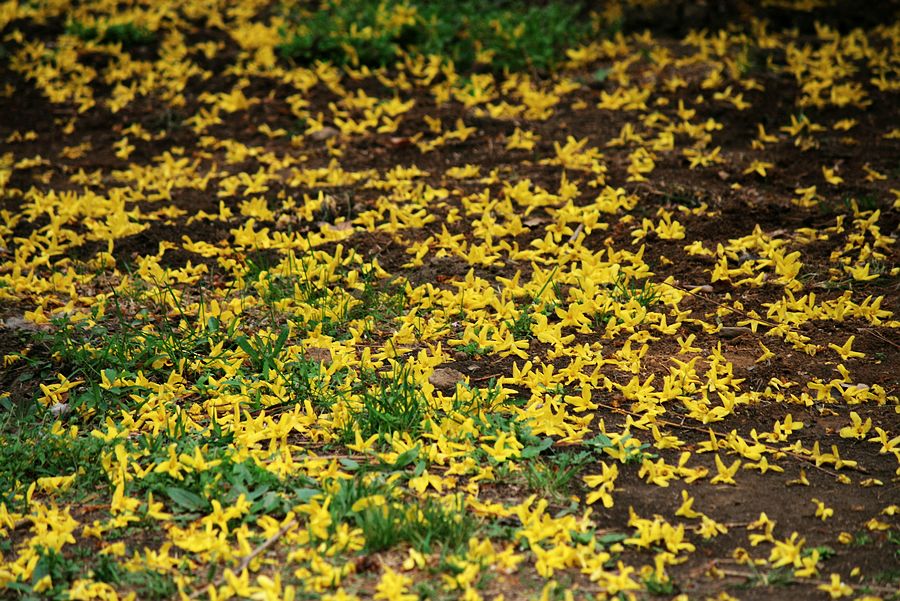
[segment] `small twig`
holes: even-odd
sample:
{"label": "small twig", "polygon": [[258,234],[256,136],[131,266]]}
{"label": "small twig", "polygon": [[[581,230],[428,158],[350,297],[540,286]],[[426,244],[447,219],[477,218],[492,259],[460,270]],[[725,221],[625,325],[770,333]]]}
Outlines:
{"label": "small twig", "polygon": [[[245,556],[234,573],[239,574],[245,570],[253,560],[280,539],[288,530],[297,525],[298,521],[294,518],[287,523],[277,532],[271,536]],[[190,595],[190,598],[197,598],[206,593],[210,585],[217,588],[224,583],[224,576],[219,576],[214,582],[199,590]]]}
{"label": "small twig", "polygon": [[497,378],[502,377],[502,374],[490,374],[492,375],[483,376],[476,378],[471,378],[470,381],[473,382],[488,380],[492,378]]}
{"label": "small twig", "polygon": [[372,459],[372,455],[356,454],[349,453],[347,454],[328,454],[304,455],[298,459],[316,460],[320,459],[324,460],[341,459],[349,459],[354,461]]}
{"label": "small twig", "polygon": [[879,339],[884,342],[888,343],[896,348],[900,349],[900,345],[892,341],[878,333],[874,329],[870,328],[859,328],[860,331],[864,331]]}
{"label": "small twig", "polygon": [[[836,478],[840,475],[817,464],[813,458],[791,451],[780,449],[767,445],[763,445],[770,453],[782,453],[804,462],[818,470],[831,476]],[[663,419],[656,419],[653,423],[670,427],[702,433],[707,435],[712,431],[713,435],[719,438],[726,439],[728,435],[715,431],[710,428],[702,428],[681,423],[674,422]],[[602,403],[597,403],[598,406],[618,413],[629,415],[633,417],[643,417],[643,415],[620,408]],[[857,471],[863,473],[869,472],[860,466],[851,466]]]}
{"label": "small twig", "polygon": [[[765,576],[765,572],[754,572],[720,568],[714,565],[711,569],[715,570],[715,572],[724,576],[739,577],[749,580],[759,579]],[[854,584],[848,583],[846,584],[855,590],[860,589],[865,589],[869,591],[888,594],[897,593],[898,589],[890,587],[866,583]],[[806,584],[820,586],[830,586],[832,582],[820,579],[814,579],[802,578],[794,581],[795,584]]]}
{"label": "small twig", "polygon": [[744,311],[704,296],[698,294],[681,286],[667,282],[662,282],[662,284],[669,286],[703,301],[710,303],[738,314],[750,320],[755,321],[767,327],[778,327],[778,325],[766,319],[759,317],[754,317],[745,312]]}
{"label": "small twig", "polygon": [[297,525],[297,521],[295,517],[287,523],[274,534],[257,547],[242,560],[237,570],[237,574],[243,572],[255,558],[276,542],[278,540],[290,529]]}
{"label": "small twig", "polygon": [[[326,454],[322,455],[303,455],[302,459],[314,460],[321,459],[325,460],[342,459],[349,459],[368,466],[381,466],[385,465],[390,466],[378,457],[370,454]],[[436,471],[443,471],[449,469],[449,466],[432,463],[428,465],[428,469]]]}
{"label": "small twig", "polygon": [[[735,522],[721,523],[720,525],[724,526],[729,529],[734,528],[744,528],[748,526],[754,522],[748,522]],[[685,529],[691,531],[696,531],[700,530],[704,526],[701,524],[689,524],[685,525]]]}
{"label": "small twig", "polygon": [[583,230],[584,228],[584,224],[580,222],[571,236],[568,241],[569,244],[573,244],[577,239]]}

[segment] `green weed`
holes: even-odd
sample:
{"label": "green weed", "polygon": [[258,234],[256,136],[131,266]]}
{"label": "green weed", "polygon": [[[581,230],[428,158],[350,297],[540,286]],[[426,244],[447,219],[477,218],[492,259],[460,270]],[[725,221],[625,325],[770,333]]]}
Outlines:
{"label": "green weed", "polygon": [[468,358],[473,358],[481,356],[485,356],[491,353],[494,347],[490,346],[481,347],[477,342],[473,341],[456,347],[457,350],[466,354]]}
{"label": "green weed", "polygon": [[247,260],[247,270],[243,276],[244,288],[254,289],[260,294],[263,301],[269,304],[288,298],[317,307],[321,300],[329,295],[328,282],[323,279],[322,275],[314,272],[315,259],[307,256],[296,257],[292,254],[284,261],[278,263],[269,255],[260,252],[252,254]]}
{"label": "green weed", "polygon": [[150,44],[154,42],[155,38],[155,34],[147,29],[129,22],[127,23],[110,25],[106,29],[101,39],[103,43],[120,43],[127,48]]}
{"label": "green weed", "polygon": [[[159,292],[160,297],[173,296],[177,317],[169,319],[170,307],[162,298],[123,299],[116,293],[103,314],[96,308],[90,316],[77,317],[64,314],[52,319],[50,330],[36,332],[32,342],[37,351],[29,360],[31,370],[36,374],[51,370],[62,374],[71,379],[82,378],[90,383],[75,395],[74,407],[83,406],[101,418],[113,409],[124,408],[121,404],[131,390],[114,386],[101,389],[98,384],[105,378],[111,383],[120,378],[134,378],[140,371],[148,376],[167,377],[173,367],[183,367],[193,361],[209,358],[209,332],[201,327],[194,329],[187,326],[194,319],[184,313],[176,294],[170,287]],[[130,316],[122,306],[126,302],[140,302],[141,310]],[[218,320],[206,321],[210,330],[218,329]]]}
{"label": "green weed", "polygon": [[173,598],[177,595],[177,585],[170,575],[150,570],[142,570],[134,572],[124,571],[117,582],[125,589],[134,590],[138,599],[145,599],[149,601],[162,601]]}
{"label": "green weed", "polygon": [[368,387],[362,392],[360,401],[362,406],[353,416],[352,422],[344,427],[344,438],[352,441],[357,429],[364,439],[376,434],[381,438],[394,433],[408,433],[414,436],[422,431],[427,413],[426,403],[423,395],[416,383],[408,366],[395,366],[391,373],[380,377],[375,387]]}
{"label": "green weed", "polygon": [[147,29],[130,22],[109,25],[105,27],[87,26],[77,21],[70,21],[66,28],[67,32],[85,41],[97,40],[101,43],[119,43],[126,49],[152,44],[156,38],[155,34]]}
{"label": "green weed", "polygon": [[626,303],[632,300],[636,301],[640,306],[649,309],[659,302],[661,295],[657,288],[648,280],[644,280],[642,284],[638,285],[634,279],[630,279],[625,275],[620,273],[613,287],[611,295],[616,302]]}
{"label": "green weed", "polygon": [[644,579],[644,584],[647,590],[651,595],[658,596],[672,596],[678,594],[679,590],[677,586],[670,580],[662,580],[657,577],[655,573],[648,578]]}
{"label": "green weed", "polygon": [[542,495],[557,498],[564,497],[568,488],[583,467],[594,460],[591,453],[582,451],[575,453],[563,452],[553,457],[548,461],[537,460],[526,463],[524,469],[524,477],[531,490]]}
{"label": "green weed", "polygon": [[641,463],[645,458],[650,459],[655,459],[657,455],[647,452],[650,447],[649,443],[632,444],[633,437],[628,433],[621,437],[616,445],[606,434],[599,433],[594,437],[583,442],[588,448],[602,456],[608,456],[607,449],[612,452],[617,452],[620,447],[625,451],[620,462],[627,463]]}
{"label": "green weed", "polygon": [[351,309],[348,315],[349,320],[371,317],[374,322],[382,325],[389,322],[403,313],[406,305],[406,295],[404,289],[398,284],[389,282],[383,283],[375,280],[373,275],[364,271],[363,276],[364,289],[356,296],[360,302]]}
{"label": "green weed", "polygon": [[[554,280],[558,265],[551,272],[542,286],[532,299],[526,305],[520,306],[518,315],[513,319],[505,321],[504,325],[516,340],[524,340],[532,337],[532,326],[534,322],[533,313],[538,310],[542,303],[542,298],[549,285],[553,287],[554,299],[559,299],[561,295],[557,284]],[[542,311],[545,315],[551,315],[558,304],[555,300],[544,304]]]}
{"label": "green weed", "polygon": [[82,496],[106,484],[106,474],[101,470],[87,468],[99,465],[105,443],[99,439],[87,436],[68,437],[49,433],[49,426],[42,422],[31,420],[25,424],[6,424],[0,433],[0,502],[5,503],[10,507],[19,507],[23,501],[22,495],[30,484],[40,478],[80,474],[75,480],[75,489],[66,492],[67,495]]}
{"label": "green weed", "polygon": [[382,495],[386,498],[391,498],[390,489],[381,473],[356,473],[352,479],[341,480],[336,491],[331,495],[329,509],[333,524],[349,519],[354,513],[353,506],[362,499],[377,495]]}
{"label": "green weed", "polygon": [[[40,549],[38,562],[32,574],[31,586],[16,582],[11,588],[22,594],[24,599],[67,599],[69,583],[81,576],[83,568],[80,563],[66,557],[61,553],[53,549]],[[42,591],[39,595],[32,592],[31,588],[48,575],[52,582],[52,588]]]}
{"label": "green weed", "polygon": [[833,548],[826,545],[821,545],[813,548],[805,549],[802,554],[805,558],[811,556],[814,551],[818,551],[820,560],[826,560],[836,555],[836,552]]}
{"label": "green weed", "polygon": [[900,559],[900,534],[895,530],[890,530],[887,534],[887,538],[888,542],[892,544],[894,548],[893,552],[894,556]]}
{"label": "green weed", "polygon": [[374,67],[388,66],[405,54],[446,56],[464,71],[479,65],[498,71],[528,68],[551,69],[565,58],[565,50],[591,34],[593,30],[592,22],[580,18],[582,11],[581,3],[535,5],[514,1],[504,1],[487,4],[471,0],[453,2],[449,0],[400,2],[396,0],[387,0],[377,3],[360,0],[329,0],[317,12],[302,11],[295,4],[285,11],[289,21],[297,23],[296,28],[281,31],[283,41],[277,48],[281,55],[298,63],[309,64],[319,60],[340,64],[363,65]]}
{"label": "green weed", "polygon": [[[329,410],[344,394],[343,387],[350,374],[346,368],[335,374],[329,375],[324,369],[320,362],[305,358],[283,364],[281,368],[282,377],[286,380],[286,387],[290,397],[285,403],[286,407],[304,403],[308,400],[314,408]],[[270,414],[277,407],[268,407]]]}
{"label": "green weed", "polygon": [[894,585],[900,583],[900,569],[887,569],[879,572],[874,575],[873,579],[877,584]]}
{"label": "green weed", "polygon": [[[67,555],[52,549],[41,549],[30,583],[13,582],[6,585],[8,590],[17,594],[18,598],[25,600],[61,600],[69,599],[69,589],[75,580],[85,578],[113,585],[122,590],[133,591],[139,599],[145,599],[149,601],[160,601],[174,597],[177,592],[177,587],[171,576],[150,570],[131,571],[118,564],[112,556],[96,554],[87,547],[73,551]],[[51,588],[35,594],[33,587],[46,576],[52,581]]]}
{"label": "green weed", "polygon": [[[625,274],[620,272],[609,293],[610,298],[614,303],[625,304],[633,301],[645,309],[651,309],[660,301],[661,295],[656,286],[648,280],[644,280],[640,285],[633,279],[629,279]],[[602,330],[613,317],[612,311],[607,309],[599,311],[590,316],[592,325],[594,330]]]}
{"label": "green weed", "polygon": [[371,506],[354,515],[355,525],[363,530],[367,550],[375,552],[387,549],[406,542],[422,552],[429,552],[437,546],[450,550],[456,550],[467,544],[477,525],[473,517],[464,508],[460,498],[455,498],[451,503],[446,505],[434,499],[428,499],[419,507],[402,503],[392,502],[379,506]]}
{"label": "green weed", "polygon": [[858,547],[864,546],[872,542],[872,539],[869,534],[864,531],[860,531],[855,534],[851,544]]}
{"label": "green weed", "polygon": [[486,388],[477,388],[463,382],[457,388],[454,394],[450,412],[452,417],[462,420],[470,418],[483,422],[486,416],[498,411],[504,403],[504,396],[500,385],[490,379]]}
{"label": "green weed", "polygon": [[278,366],[280,357],[290,332],[289,326],[283,326],[277,337],[268,336],[263,338],[257,331],[251,339],[244,335],[240,335],[235,338],[235,343],[247,354],[250,367],[254,373],[258,373],[262,380],[268,380],[270,371]]}

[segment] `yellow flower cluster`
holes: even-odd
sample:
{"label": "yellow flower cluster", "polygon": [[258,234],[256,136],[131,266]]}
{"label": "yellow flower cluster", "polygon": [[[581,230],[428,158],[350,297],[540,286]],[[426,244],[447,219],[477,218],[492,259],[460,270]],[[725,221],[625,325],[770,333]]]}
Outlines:
{"label": "yellow flower cluster", "polygon": [[[73,599],[207,598],[221,600],[492,598],[642,598],[650,593],[675,594],[709,548],[704,587],[719,593],[737,576],[768,586],[780,574],[836,598],[879,589],[872,574],[828,572],[834,544],[897,544],[896,506],[883,507],[900,477],[896,232],[900,195],[896,167],[865,144],[896,151],[897,129],[866,113],[897,97],[897,24],[844,33],[818,22],[810,35],[752,19],[742,28],[692,31],[680,40],[621,33],[570,49],[559,73],[461,73],[445,57],[404,52],[390,69],[316,61],[300,66],[279,59],[278,40],[291,15],[264,2],[54,2],[0,2],[1,70],[12,77],[1,101],[40,97],[43,123],[4,123],[0,164],[0,309],[4,355],[0,404],[10,417],[0,430],[0,590]],[[415,2],[372,2],[380,28],[400,31],[414,15]],[[792,89],[787,111],[769,105]],[[88,570],[72,575],[77,548]]]}

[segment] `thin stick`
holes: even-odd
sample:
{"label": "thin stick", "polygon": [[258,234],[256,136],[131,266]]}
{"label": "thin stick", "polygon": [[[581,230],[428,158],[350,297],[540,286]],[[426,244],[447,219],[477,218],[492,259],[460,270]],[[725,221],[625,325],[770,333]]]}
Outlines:
{"label": "thin stick", "polygon": [[754,317],[745,312],[744,311],[720,302],[698,294],[679,285],[666,282],[660,283],[669,286],[703,301],[710,303],[736,313],[750,320],[756,321],[762,325],[769,327],[778,327],[778,325],[766,319],[759,317]]}
{"label": "thin stick", "polygon": [[[295,517],[287,523],[277,532],[271,536],[245,556],[234,573],[239,574],[246,569],[253,560],[280,539],[288,530],[297,525],[297,521]],[[214,582],[201,589],[194,592],[189,598],[197,598],[206,593],[210,585],[217,588],[224,583],[224,576],[219,576]]]}
{"label": "thin stick", "polygon": [[493,374],[470,379],[470,381],[475,382],[481,381],[488,380],[492,378],[497,378],[502,377],[502,374],[497,373],[499,374]]}
{"label": "thin stick", "polygon": [[278,531],[257,547],[241,561],[241,563],[238,568],[237,573],[243,572],[255,558],[271,546],[285,534],[290,529],[297,525],[297,521],[295,517],[287,523]]}
{"label": "thin stick", "polygon": [[[807,463],[816,469],[836,478],[838,474],[817,464],[813,458],[791,451],[780,449],[768,445],[764,445],[768,451],[775,453],[782,453],[790,456]],[[678,423],[663,419],[656,419],[653,423],[685,430],[693,431],[709,435],[710,431],[719,438],[727,438],[727,434],[715,431],[710,428],[702,428]],[[627,410],[602,403],[595,403],[600,407],[619,413],[629,415],[640,418],[645,416]],[[852,466],[857,471],[863,473],[869,472],[860,466]]]}
{"label": "thin stick", "polygon": [[[759,579],[767,574],[763,572],[747,572],[739,570],[723,569],[713,565],[711,569],[724,576],[737,577],[742,577],[748,580]],[[896,588],[882,586],[866,583],[856,585],[852,584],[847,585],[854,589],[865,589],[875,592],[889,594],[898,592]],[[829,586],[832,582],[819,579],[810,579],[802,578],[794,581],[795,584],[803,584]]]}
{"label": "thin stick", "polygon": [[900,348],[900,345],[892,341],[878,333],[874,329],[870,328],[860,328],[861,331],[867,332],[884,342],[888,343],[896,348]]}
{"label": "thin stick", "polygon": [[585,225],[583,223],[579,223],[575,230],[568,241],[569,244],[573,244],[577,239],[583,230]]}
{"label": "thin stick", "polygon": [[[720,525],[724,526],[729,529],[734,528],[743,528],[749,526],[753,522],[729,522],[727,523],[720,523]],[[702,528],[702,524],[689,524],[685,525],[685,529],[691,531],[697,531]]]}

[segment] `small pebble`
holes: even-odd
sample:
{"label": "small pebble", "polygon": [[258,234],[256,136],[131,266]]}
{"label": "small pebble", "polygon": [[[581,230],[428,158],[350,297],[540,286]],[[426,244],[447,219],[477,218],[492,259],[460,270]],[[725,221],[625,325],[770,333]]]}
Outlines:
{"label": "small pebble", "polygon": [[751,333],[753,331],[747,327],[735,327],[723,326],[717,331],[718,337],[726,339],[732,339],[745,334]]}

